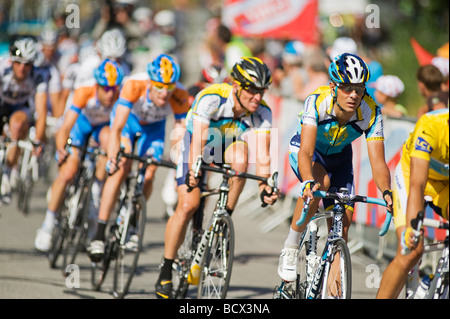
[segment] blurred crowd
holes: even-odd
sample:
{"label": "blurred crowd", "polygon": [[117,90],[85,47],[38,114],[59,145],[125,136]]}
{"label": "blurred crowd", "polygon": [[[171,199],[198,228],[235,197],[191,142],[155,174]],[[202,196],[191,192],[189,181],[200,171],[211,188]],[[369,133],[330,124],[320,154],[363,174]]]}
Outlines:
{"label": "blurred crowd", "polygon": [[[227,81],[230,68],[241,56],[256,56],[265,61],[273,73],[274,81],[270,93],[285,98],[294,99],[301,102],[318,87],[329,83],[327,68],[330,62],[336,55],[347,52],[359,55],[368,63],[371,73],[370,81],[367,86],[367,91],[381,107],[384,114],[394,117],[415,117],[437,108],[448,107],[449,67],[449,56],[448,43],[444,44],[435,54],[431,62],[420,66],[416,73],[418,87],[405,87],[404,82],[396,74],[384,74],[382,66],[373,53],[373,49],[381,39],[380,35],[358,23],[346,34],[340,34],[331,45],[311,45],[296,41],[255,38],[242,38],[234,35],[228,27],[222,24],[220,16],[220,7],[209,11],[210,16],[203,29],[194,38],[201,37],[200,44],[196,50],[197,61],[192,62],[192,57],[186,57],[186,50],[189,4],[188,0],[173,0],[169,9],[158,9],[146,6],[140,6],[138,0],[106,0],[99,5],[100,11],[76,30],[76,34],[66,26],[67,13],[63,11],[56,12],[51,20],[46,22],[38,39],[41,47],[41,58],[35,64],[51,68],[56,82],[50,94],[55,116],[61,115],[70,93],[83,80],[82,63],[92,65],[91,69],[103,59],[108,58],[116,60],[125,66],[128,74],[144,71],[146,65],[151,58],[163,53],[173,55],[179,62],[182,69],[182,81],[188,88],[191,96],[210,83]],[[405,90],[419,90],[424,99],[424,104],[415,115],[406,105],[399,104],[398,100]],[[186,78],[185,66],[196,70],[194,76],[197,81]]]}

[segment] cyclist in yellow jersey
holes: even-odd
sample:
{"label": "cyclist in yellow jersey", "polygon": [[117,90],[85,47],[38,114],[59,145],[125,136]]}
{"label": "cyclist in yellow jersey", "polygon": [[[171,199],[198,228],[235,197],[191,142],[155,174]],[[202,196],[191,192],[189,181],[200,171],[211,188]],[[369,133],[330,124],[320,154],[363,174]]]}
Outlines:
{"label": "cyclist in yellow jersey", "polygon": [[[200,190],[197,186],[201,180],[195,177],[191,169],[198,156],[202,155],[205,162],[209,162],[212,156],[214,164],[228,163],[236,171],[246,171],[249,163],[249,153],[251,148],[245,136],[251,129],[255,132],[256,158],[255,169],[258,176],[270,177],[270,134],[272,122],[272,115],[270,109],[262,99],[272,80],[272,76],[266,65],[259,58],[243,58],[234,65],[231,74],[234,81],[232,85],[226,83],[213,85],[198,93],[186,118],[186,126],[187,132],[183,140],[177,168],[178,204],[174,213],[169,219],[166,226],[164,257],[159,277],[155,286],[157,298],[168,299],[173,298],[172,287],[172,266],[178,250],[184,238],[188,222],[200,205]],[[227,210],[231,214],[236,205],[245,183],[245,179],[234,177],[230,181],[230,189]],[[271,192],[271,188],[261,182],[259,188],[261,199],[267,204],[272,205],[277,199],[278,195]],[[188,192],[188,187],[193,188],[192,192]]]}
{"label": "cyclist in yellow jersey", "polygon": [[[424,209],[424,197],[429,196],[434,199],[430,205],[436,213],[448,220],[449,212],[449,109],[441,109],[423,115],[416,124],[415,128],[404,145],[401,161],[397,166],[395,173],[394,204],[394,220],[398,241],[397,255],[384,272],[377,298],[391,299],[398,297],[405,283],[409,271],[417,264],[423,253],[423,239],[415,243],[412,238],[411,220],[416,216],[418,212]],[[400,252],[405,245],[412,252],[404,255]]]}

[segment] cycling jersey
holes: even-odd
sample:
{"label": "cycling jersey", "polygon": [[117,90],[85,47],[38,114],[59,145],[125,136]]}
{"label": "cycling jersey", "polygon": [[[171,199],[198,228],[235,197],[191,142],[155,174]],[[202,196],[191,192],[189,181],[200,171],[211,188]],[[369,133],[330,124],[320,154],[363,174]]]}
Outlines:
{"label": "cycling jersey", "polygon": [[75,90],[70,110],[77,112],[78,114],[82,113],[93,126],[109,122],[111,112],[113,107],[107,107],[100,104],[97,98],[97,85],[82,87]]}
{"label": "cycling jersey", "polygon": [[416,124],[414,131],[412,132],[403,146],[401,159],[395,170],[394,198],[394,222],[396,227],[404,226],[406,222],[406,215],[407,200],[409,193],[410,169],[410,161],[411,157],[419,158],[429,161],[428,181],[425,187],[424,195],[429,196],[433,199],[430,205],[436,213],[448,220],[447,211],[449,199],[449,109],[441,109],[423,115]]}
{"label": "cycling jersey", "polygon": [[205,146],[204,154],[208,154],[212,157],[207,160],[212,160],[217,164],[224,163],[223,154],[229,146],[236,142],[245,142],[244,134],[252,129],[256,132],[270,132],[272,121],[272,114],[270,109],[263,100],[255,112],[251,113],[245,112],[235,119],[233,110],[234,106],[233,92],[232,85],[224,83],[222,84],[213,84],[198,93],[186,118],[186,124],[187,132],[181,145],[181,150],[177,165],[177,171],[176,176],[178,185],[185,184],[185,176],[189,169],[189,153],[193,128],[193,119],[198,120],[209,125],[209,140]]}
{"label": "cycling jersey", "polygon": [[429,175],[429,179],[438,180],[449,180],[449,132],[448,128],[449,114],[449,109],[441,109],[426,114],[420,118],[416,125],[414,130],[405,143],[402,150],[403,151],[401,160],[405,167],[409,167],[411,157],[421,158],[430,162]]}
{"label": "cycling jersey", "polygon": [[298,127],[297,134],[300,135],[302,126],[305,124],[317,126],[317,131],[316,150],[323,155],[327,155],[339,153],[344,149],[344,147],[350,144],[364,133],[367,141],[374,140],[384,140],[382,118],[381,110],[369,95],[365,94],[360,105],[350,120],[341,127],[337,121],[333,106],[333,100],[329,86],[322,86],[306,98],[303,111],[300,115],[301,119]]}
{"label": "cycling jersey", "polygon": [[176,120],[184,119],[189,109],[188,97],[188,93],[179,83],[172,93],[167,103],[161,107],[156,106],[149,98],[150,88],[150,81],[147,73],[142,73],[131,76],[125,83],[122,90],[111,117],[111,124],[113,121],[117,105],[121,105],[130,108],[131,112],[128,117],[126,124],[122,131],[121,136],[126,138],[125,142],[122,138],[122,143],[127,142],[131,143],[130,147],[134,144],[134,140],[137,132],[140,132],[142,136],[138,139],[137,150],[138,155],[142,156],[146,154],[159,160],[162,156],[164,148],[165,132],[165,122],[167,117],[172,113]]}
{"label": "cycling jersey", "polygon": [[234,118],[234,103],[232,85],[224,83],[222,84],[213,84],[200,92],[196,97],[186,118],[186,128],[192,135],[193,129],[193,119],[199,120],[204,123],[209,124],[210,129],[216,129],[222,139],[217,138],[217,134],[210,130],[211,135],[207,145],[212,146],[217,143],[226,143],[230,140],[242,140],[243,135],[247,130],[251,128],[258,132],[269,132],[272,125],[272,114],[270,109],[263,99],[260,105],[254,113],[245,112],[237,118]]}
{"label": "cycling jersey", "polygon": [[33,66],[28,77],[21,82],[20,83],[15,79],[12,68],[12,62],[8,59],[0,60],[0,106],[9,108],[13,111],[21,107],[27,107],[32,110],[34,110],[34,99],[35,93],[39,93],[46,92],[48,88],[49,73]]}
{"label": "cycling jersey", "polygon": [[144,124],[149,124],[165,120],[169,114],[173,113],[176,119],[180,119],[185,118],[189,108],[187,91],[182,88],[179,83],[170,96],[168,103],[161,107],[157,107],[149,98],[150,83],[149,78],[147,73],[139,73],[129,78],[124,84],[117,104],[122,105],[131,109],[131,113],[135,115],[138,119],[139,123]]}

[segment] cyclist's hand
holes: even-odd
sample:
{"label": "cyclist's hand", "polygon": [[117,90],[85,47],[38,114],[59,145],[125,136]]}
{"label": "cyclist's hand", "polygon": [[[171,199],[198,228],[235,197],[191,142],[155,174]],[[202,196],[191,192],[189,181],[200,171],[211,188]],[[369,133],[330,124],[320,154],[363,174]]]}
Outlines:
{"label": "cyclist's hand", "polygon": [[392,213],[393,213],[393,204],[392,191],[390,190],[385,190],[383,193],[383,198],[385,201],[387,205],[386,207],[389,212]]}
{"label": "cyclist's hand", "polygon": [[40,141],[36,140],[37,141],[33,142],[34,147],[33,154],[37,156],[38,157],[43,153],[45,145],[46,144]]}
{"label": "cyclist's hand", "polygon": [[59,166],[63,164],[67,158],[69,154],[69,152],[64,148],[60,149],[58,149],[55,154],[55,158]]}
{"label": "cyclist's hand", "polygon": [[418,231],[412,228],[413,227],[408,227],[403,231],[402,236],[401,243],[403,247],[412,250],[416,248],[420,240],[423,230]]}
{"label": "cyclist's hand", "polygon": [[301,183],[301,195],[304,201],[306,201],[308,197],[311,199],[313,199],[313,193],[318,190],[321,186],[322,185],[318,182],[312,180],[308,180]]}
{"label": "cyclist's hand", "polygon": [[193,170],[189,170],[186,175],[185,180],[185,182],[189,189],[192,189],[199,186],[200,179],[201,172],[198,173],[199,176],[196,178]]}
{"label": "cyclist's hand", "polygon": [[273,188],[265,184],[261,192],[260,193],[260,198],[262,202],[266,204],[271,205],[275,204],[278,198],[278,194],[277,193],[273,191]]}
{"label": "cyclist's hand", "polygon": [[113,175],[118,169],[119,168],[117,163],[116,158],[109,158],[105,166],[106,171],[109,175]]}

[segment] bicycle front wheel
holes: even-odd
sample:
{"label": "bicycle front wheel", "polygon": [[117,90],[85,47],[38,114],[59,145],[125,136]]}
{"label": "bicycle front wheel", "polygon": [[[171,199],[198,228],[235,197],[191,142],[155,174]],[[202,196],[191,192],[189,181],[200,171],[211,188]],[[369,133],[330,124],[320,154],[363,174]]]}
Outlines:
{"label": "bicycle front wheel", "polygon": [[144,195],[141,195],[128,202],[128,209],[130,210],[129,225],[128,229],[124,229],[124,233],[121,235],[120,244],[118,248],[117,256],[114,273],[113,288],[113,296],[116,298],[123,298],[128,292],[132,280],[136,270],[139,256],[142,249],[142,245],[146,220],[146,203]]}
{"label": "bicycle front wheel", "polygon": [[228,291],[230,281],[234,256],[234,247],[235,243],[234,228],[232,220],[228,214],[224,214],[213,224],[212,235],[208,245],[205,250],[203,260],[201,266],[201,271],[197,295],[197,299],[225,299]]}
{"label": "bicycle front wheel", "polygon": [[341,239],[329,244],[332,245],[332,250],[324,267],[324,275],[322,283],[321,298],[324,299],[351,299],[351,275],[352,277],[351,268],[351,262],[350,253],[344,240]]}
{"label": "bicycle front wheel", "polygon": [[66,271],[67,266],[75,263],[78,252],[82,250],[85,244],[87,235],[87,221],[90,195],[89,197],[90,187],[86,186],[78,189],[74,195],[74,200],[70,207],[71,215],[75,216],[73,225],[69,229],[67,238],[63,249],[64,255],[62,269],[64,275],[68,275],[71,273]]}

